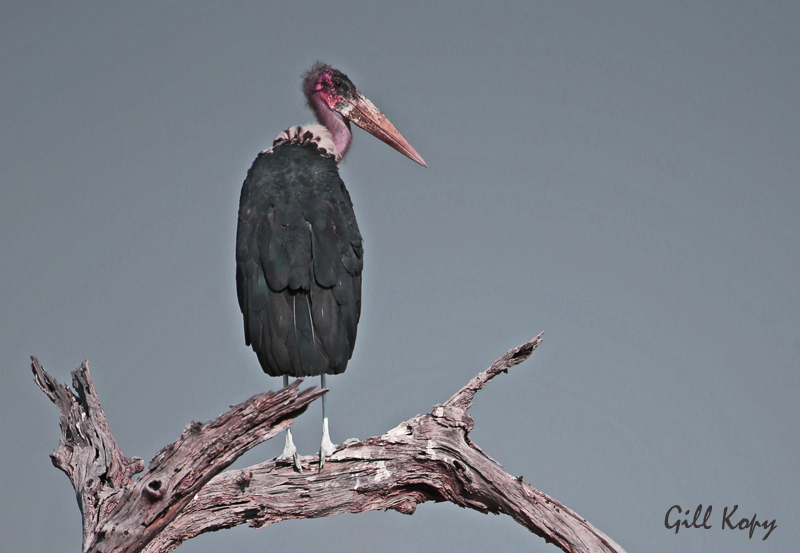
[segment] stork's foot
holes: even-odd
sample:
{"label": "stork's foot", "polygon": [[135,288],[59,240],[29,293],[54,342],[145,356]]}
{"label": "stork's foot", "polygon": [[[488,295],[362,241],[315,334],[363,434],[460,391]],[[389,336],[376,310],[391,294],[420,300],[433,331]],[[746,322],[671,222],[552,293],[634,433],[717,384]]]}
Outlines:
{"label": "stork's foot", "polygon": [[333,455],[337,450],[337,446],[330,440],[328,428],[328,421],[327,418],[323,420],[323,432],[319,455],[319,471],[324,467],[326,459]]}
{"label": "stork's foot", "polygon": [[293,442],[292,436],[290,430],[287,430],[286,435],[286,440],[284,449],[281,455],[276,459],[278,461],[292,464],[297,471],[302,473],[302,466],[300,462],[296,447]]}
{"label": "stork's foot", "polygon": [[350,438],[339,444],[333,444],[328,438],[327,443],[323,442],[320,448],[320,461],[319,470],[321,470],[325,463],[325,460],[337,452],[345,449],[350,446],[361,442],[361,440],[357,438]]}
{"label": "stork's foot", "polygon": [[320,448],[319,456],[320,460],[319,465],[319,470],[321,470],[325,464],[326,459],[332,455],[338,450],[337,445],[332,443],[326,434],[323,438]]}

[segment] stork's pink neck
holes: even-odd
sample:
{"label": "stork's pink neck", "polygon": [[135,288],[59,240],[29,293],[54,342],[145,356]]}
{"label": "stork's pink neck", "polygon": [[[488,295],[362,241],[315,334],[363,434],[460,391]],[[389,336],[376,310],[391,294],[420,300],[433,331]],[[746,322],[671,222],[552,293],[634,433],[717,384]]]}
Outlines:
{"label": "stork's pink neck", "polygon": [[344,157],[349,147],[352,140],[352,136],[349,122],[339,113],[329,108],[327,104],[320,94],[316,93],[312,93],[308,95],[309,105],[315,113],[320,124],[327,128],[339,155],[337,161]]}

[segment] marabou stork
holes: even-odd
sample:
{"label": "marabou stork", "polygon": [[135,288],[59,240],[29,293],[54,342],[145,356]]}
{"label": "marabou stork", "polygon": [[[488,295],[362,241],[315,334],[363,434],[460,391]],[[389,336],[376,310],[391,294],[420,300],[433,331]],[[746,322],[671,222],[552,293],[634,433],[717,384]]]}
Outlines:
{"label": "marabou stork", "polygon": [[[289,128],[281,133],[270,148],[257,156],[243,184],[239,206],[236,252],[236,275],[238,299],[244,322],[245,341],[256,353],[263,371],[271,376],[282,376],[284,386],[288,385],[288,377],[320,376],[323,389],[326,375],[343,373],[353,352],[361,307],[361,275],[363,264],[363,246],[349,194],[339,175],[337,165],[347,152],[352,139],[350,121],[423,166],[424,160],[376,107],[360,93],[346,75],[325,64],[317,63],[303,79],[303,92],[319,123]],[[329,436],[326,400],[322,397],[323,426],[319,460],[319,469],[336,449]],[[280,459],[293,462],[297,469],[301,470],[291,433],[287,430],[285,447]]]}

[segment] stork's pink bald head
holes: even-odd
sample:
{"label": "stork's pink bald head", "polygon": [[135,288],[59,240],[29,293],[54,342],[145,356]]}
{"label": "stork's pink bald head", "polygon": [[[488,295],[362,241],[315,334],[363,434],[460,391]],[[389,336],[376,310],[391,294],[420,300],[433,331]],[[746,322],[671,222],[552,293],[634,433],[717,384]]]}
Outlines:
{"label": "stork's pink bald head", "polygon": [[312,96],[317,95],[324,100],[329,109],[339,111],[339,107],[345,102],[351,102],[358,93],[357,89],[345,74],[325,64],[318,63],[305,75],[303,87],[304,92],[312,108],[315,108],[311,101]]}
{"label": "stork's pink bald head", "polygon": [[317,63],[306,75],[303,82],[303,90],[310,106],[317,116],[319,122],[328,128],[342,157],[348,148],[351,140],[349,122],[353,123],[375,136],[416,162],[427,167],[423,159],[380,111],[365,97],[357,89],[345,74],[325,64]]}

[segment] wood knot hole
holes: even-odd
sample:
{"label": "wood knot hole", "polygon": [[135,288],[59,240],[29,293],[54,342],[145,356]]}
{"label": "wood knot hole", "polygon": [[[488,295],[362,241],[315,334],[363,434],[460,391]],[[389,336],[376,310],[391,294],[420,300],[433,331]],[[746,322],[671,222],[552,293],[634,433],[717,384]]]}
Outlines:
{"label": "wood knot hole", "polygon": [[153,480],[146,485],[145,491],[146,495],[152,500],[160,500],[163,496],[162,484],[160,480]]}

